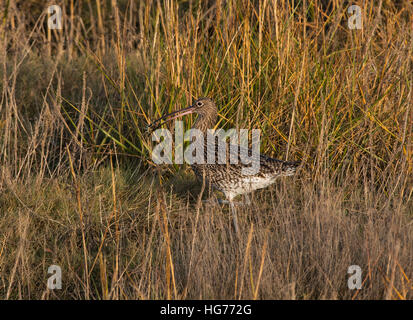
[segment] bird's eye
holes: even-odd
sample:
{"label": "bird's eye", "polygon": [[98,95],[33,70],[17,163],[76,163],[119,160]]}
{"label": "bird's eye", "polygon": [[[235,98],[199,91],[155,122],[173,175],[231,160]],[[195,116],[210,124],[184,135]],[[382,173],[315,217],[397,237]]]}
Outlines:
{"label": "bird's eye", "polygon": [[200,107],[204,104],[202,102],[198,101],[197,104],[198,107]]}

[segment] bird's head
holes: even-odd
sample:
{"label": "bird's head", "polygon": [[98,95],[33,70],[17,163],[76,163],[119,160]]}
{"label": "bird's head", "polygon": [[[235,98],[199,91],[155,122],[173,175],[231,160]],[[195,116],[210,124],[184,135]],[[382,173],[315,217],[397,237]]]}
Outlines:
{"label": "bird's head", "polygon": [[207,97],[201,98],[195,101],[192,105],[188,107],[165,115],[151,123],[148,127],[148,129],[154,130],[159,127],[163,124],[174,119],[193,113],[198,114],[199,118],[206,118],[215,120],[217,115],[217,109],[215,104],[213,100]]}

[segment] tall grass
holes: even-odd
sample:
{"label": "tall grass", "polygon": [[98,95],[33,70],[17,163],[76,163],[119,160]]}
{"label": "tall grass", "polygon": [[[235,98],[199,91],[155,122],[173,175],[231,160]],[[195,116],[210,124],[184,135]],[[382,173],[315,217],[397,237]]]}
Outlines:
{"label": "tall grass", "polygon": [[[350,30],[347,26],[349,3],[341,1],[232,1],[54,1],[62,8],[63,30],[47,29],[47,8],[42,1],[9,1],[1,2],[0,51],[1,75],[0,135],[0,297],[8,299],[201,299],[412,299],[413,266],[412,153],[413,7],[410,1],[355,1],[362,9],[362,30]],[[304,164],[295,178],[281,179],[275,186],[253,193],[253,205],[238,208],[241,238],[234,237],[227,207],[198,201],[219,195],[198,184],[187,165],[157,166],[151,161],[152,142],[145,125],[163,113],[184,107],[200,96],[213,97],[219,108],[218,126],[261,129],[261,152],[273,157],[300,160]],[[47,289],[48,267],[53,264],[62,266],[63,286],[61,290]],[[348,266],[359,265],[362,270],[363,288],[355,291],[347,288]],[[187,119],[187,129],[194,119]]]}

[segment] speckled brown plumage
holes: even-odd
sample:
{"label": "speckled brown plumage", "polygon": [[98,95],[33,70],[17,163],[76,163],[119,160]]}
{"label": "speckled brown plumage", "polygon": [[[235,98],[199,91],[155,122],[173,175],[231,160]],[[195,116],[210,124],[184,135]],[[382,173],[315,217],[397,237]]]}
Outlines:
{"label": "speckled brown plumage", "polygon": [[242,174],[242,168],[243,164],[194,164],[190,166],[200,181],[202,181],[205,174],[205,183],[223,192],[229,201],[238,195],[248,193],[258,189],[264,188],[275,182],[278,177],[283,176],[289,176],[294,174],[299,163],[297,162],[288,162],[261,156],[260,163],[260,169],[258,173],[254,175],[248,175]]}
{"label": "speckled brown plumage", "polygon": [[[208,149],[206,135],[207,130],[214,128],[217,118],[217,108],[213,100],[209,98],[200,98],[191,106],[183,110],[185,114],[197,112],[198,116],[192,128],[198,129],[204,133],[205,142],[204,147],[204,156],[205,164],[192,164],[191,167],[198,179],[202,181],[204,177],[206,184],[223,192],[229,201],[238,195],[250,192],[257,189],[263,188],[275,182],[277,177],[284,176],[290,176],[294,174],[299,163],[279,160],[262,155],[259,157],[260,165],[259,172],[253,175],[247,175],[242,173],[242,168],[249,166],[242,163],[238,154],[238,164],[233,164],[229,163],[229,151],[230,149],[229,142],[227,142],[227,164],[218,164],[218,144],[216,140],[213,148]],[[155,121],[153,124],[165,119],[169,120],[179,117],[181,112],[179,111],[165,116]],[[216,162],[213,164],[207,164],[207,153],[209,149],[213,151]],[[171,115],[175,116],[170,119],[167,117]]]}
{"label": "speckled brown plumage", "polygon": [[[214,128],[217,118],[217,107],[211,98],[200,98],[193,105],[185,109],[168,114],[153,122],[150,127],[162,125],[162,120],[167,121],[174,119],[180,116],[192,113],[197,113],[198,117],[194,124],[193,128],[204,132],[204,144],[203,155],[205,164],[192,164],[191,166],[198,179],[205,182],[207,186],[213,187],[223,192],[230,203],[234,221],[235,230],[239,233],[236,213],[232,199],[238,195],[249,193],[254,190],[264,188],[275,182],[278,177],[283,176],[290,176],[294,174],[299,163],[279,160],[268,157],[264,155],[259,156],[260,165],[258,172],[251,175],[243,174],[242,169],[250,166],[243,164],[240,160],[239,150],[236,146],[236,156],[239,161],[234,164],[229,162],[230,144],[226,141],[226,149],[227,155],[225,164],[218,164],[218,137],[216,137],[212,147],[208,148],[208,143],[207,134],[207,130]],[[216,159],[214,164],[207,164],[208,152],[213,152],[212,157]],[[251,154],[251,150],[246,151]]]}

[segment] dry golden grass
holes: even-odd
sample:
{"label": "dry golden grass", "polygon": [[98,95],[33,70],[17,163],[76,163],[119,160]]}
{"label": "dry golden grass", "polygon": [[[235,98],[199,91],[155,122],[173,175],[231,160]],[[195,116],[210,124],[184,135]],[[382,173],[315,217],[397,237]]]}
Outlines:
{"label": "dry golden grass", "polygon": [[[1,95],[0,115],[0,298],[8,299],[412,299],[413,256],[412,161],[413,7],[410,1],[355,1],[362,9],[363,26],[361,30],[347,29],[347,3],[340,1],[234,1],[55,1],[63,7],[63,30],[47,30],[47,11],[42,1],[9,1],[0,3],[2,15],[0,30]],[[240,238],[235,237],[227,207],[198,201],[220,195],[200,188],[188,166],[157,166],[150,160],[151,138],[145,131],[146,124],[164,112],[181,108],[200,96],[212,96],[219,107],[219,127],[261,128],[261,152],[277,158],[301,160],[303,165],[297,175],[253,194],[251,206],[239,207]],[[47,290],[48,267],[53,264],[62,267],[62,290]],[[363,283],[362,290],[348,290],[348,266],[361,266]]]}

